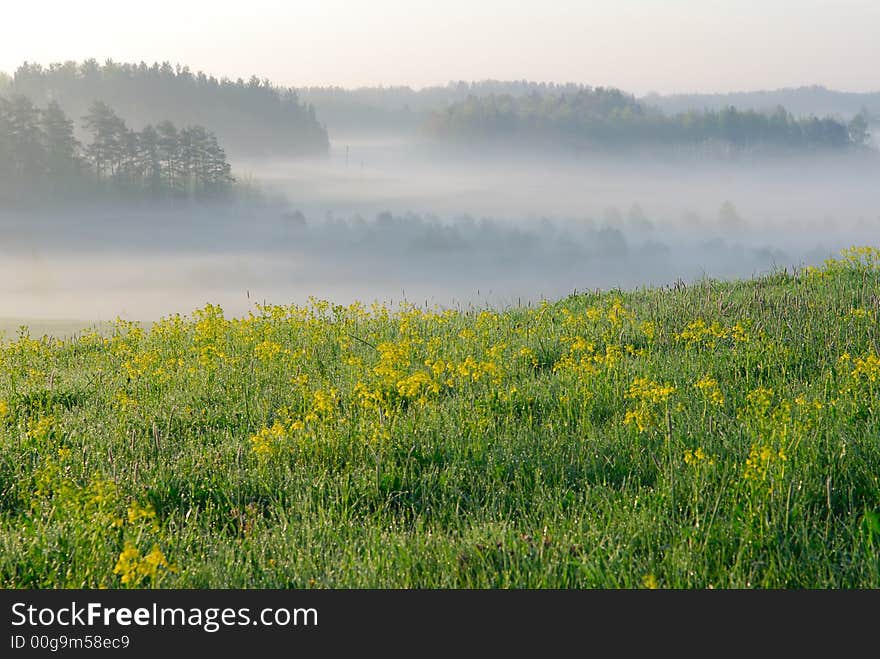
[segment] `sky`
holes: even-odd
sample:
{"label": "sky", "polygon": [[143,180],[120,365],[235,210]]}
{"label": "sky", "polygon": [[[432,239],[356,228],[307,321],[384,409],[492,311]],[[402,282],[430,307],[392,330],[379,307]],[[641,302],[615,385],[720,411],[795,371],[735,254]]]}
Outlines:
{"label": "sky", "polygon": [[444,0],[251,0],[243,1],[211,0],[47,0],[40,2],[5,0],[0,5],[0,71],[13,72],[24,60],[45,64],[62,60],[168,61],[219,76],[248,78],[252,73],[284,86],[344,86],[405,85],[420,87],[456,80],[517,79],[616,86],[633,93],[724,92],[818,84],[845,91],[880,91],[880,0]]}

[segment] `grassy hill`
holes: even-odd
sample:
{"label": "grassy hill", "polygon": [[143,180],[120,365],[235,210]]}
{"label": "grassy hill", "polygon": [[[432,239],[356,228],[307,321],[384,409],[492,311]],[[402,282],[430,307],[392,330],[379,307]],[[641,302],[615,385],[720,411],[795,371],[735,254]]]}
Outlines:
{"label": "grassy hill", "polygon": [[22,337],[1,346],[0,366],[0,587],[465,587],[878,588],[880,581],[880,251],[860,247],[823,267],[735,283],[710,281],[664,289],[579,295],[529,308],[442,310],[341,307],[328,304],[259,307],[248,319],[229,319],[213,306],[144,327],[121,322],[109,333],[86,333],[62,340]]}

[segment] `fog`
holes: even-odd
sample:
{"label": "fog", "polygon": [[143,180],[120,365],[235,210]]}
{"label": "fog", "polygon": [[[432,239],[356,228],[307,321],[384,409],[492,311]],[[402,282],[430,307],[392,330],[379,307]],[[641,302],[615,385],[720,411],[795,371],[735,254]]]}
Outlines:
{"label": "fog", "polygon": [[852,244],[876,244],[880,233],[880,158],[874,153],[750,160],[660,156],[608,157],[512,153],[489,156],[439,151],[422,143],[378,138],[334,141],[327,159],[234,162],[238,176],[259,182],[265,197],[261,203],[196,206],[0,211],[0,318],[99,320],[117,317],[147,321],[175,312],[187,313],[209,302],[221,305],[229,315],[245,315],[258,302],[305,303],[310,295],[342,304],[357,300],[448,307],[527,304],[584,290],[668,285],[706,277],[736,278],[817,263]]}

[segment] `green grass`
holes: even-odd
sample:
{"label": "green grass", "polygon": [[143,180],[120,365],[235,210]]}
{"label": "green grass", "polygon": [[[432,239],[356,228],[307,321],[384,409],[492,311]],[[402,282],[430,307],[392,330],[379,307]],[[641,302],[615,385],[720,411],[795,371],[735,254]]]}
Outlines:
{"label": "green grass", "polygon": [[143,326],[119,322],[113,329],[60,339],[22,337],[2,345],[0,369],[0,587],[75,587],[461,587],[880,588],[880,261],[875,250],[861,248],[819,270],[780,272],[755,280],[574,296],[534,307],[456,311],[364,309],[315,302],[307,307],[260,307],[247,319],[226,319],[217,306]]}

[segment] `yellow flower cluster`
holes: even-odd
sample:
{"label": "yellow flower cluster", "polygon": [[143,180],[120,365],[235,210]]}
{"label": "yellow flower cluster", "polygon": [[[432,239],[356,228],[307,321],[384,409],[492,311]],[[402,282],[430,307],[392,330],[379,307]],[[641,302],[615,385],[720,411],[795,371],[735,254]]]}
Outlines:
{"label": "yellow flower cluster", "polygon": [[615,327],[620,327],[625,321],[634,319],[634,314],[624,306],[622,300],[619,298],[614,298],[606,313],[606,317],[610,324]]}
{"label": "yellow flower cluster", "polygon": [[50,415],[44,417],[28,419],[27,426],[27,436],[36,442],[45,443],[50,440],[55,430],[56,421],[54,416]]}
{"label": "yellow flower cluster", "polygon": [[725,401],[724,395],[720,390],[717,380],[708,376],[705,376],[695,383],[694,387],[700,391],[707,402],[717,406],[723,406]]}
{"label": "yellow flower cluster", "polygon": [[587,343],[582,337],[575,337],[571,342],[569,353],[560,358],[553,366],[553,372],[571,372],[582,377],[598,374],[602,369],[613,369],[621,363],[625,354],[637,354],[634,348],[629,345],[624,347],[614,344],[606,344],[603,350],[598,351],[594,342]]}
{"label": "yellow flower cluster", "polygon": [[747,404],[738,411],[737,416],[757,437],[781,446],[788,442],[792,434],[792,430],[798,431],[804,428],[797,428],[793,418],[791,404],[784,398],[773,404],[777,397],[775,392],[771,389],[766,387],[759,387],[746,394]]}
{"label": "yellow flower cluster", "polygon": [[500,384],[503,376],[503,371],[499,365],[494,361],[478,361],[472,356],[468,355],[464,360],[456,366],[456,373],[461,378],[475,382],[479,382],[485,378],[495,384]]}
{"label": "yellow flower cluster", "polygon": [[644,401],[654,404],[664,403],[676,390],[675,386],[658,383],[646,377],[639,377],[634,379],[625,395],[627,399]]}
{"label": "yellow flower cluster", "polygon": [[880,270],[880,249],[868,246],[846,248],[840,251],[840,259],[826,259],[823,267],[808,266],[804,270],[805,278],[809,281],[819,281],[824,280],[837,273],[847,269],[862,272],[875,272]]}
{"label": "yellow flower cluster", "polygon": [[659,589],[659,582],[654,574],[647,574],[643,576],[642,581],[641,581],[643,588],[652,590]]}
{"label": "yellow flower cluster", "polygon": [[307,422],[315,421],[321,419],[329,419],[334,413],[338,405],[339,399],[338,389],[332,388],[326,392],[319,390],[312,392],[312,411],[303,420]]}
{"label": "yellow flower cluster", "polygon": [[635,425],[641,433],[657,426],[659,422],[658,407],[667,404],[670,397],[676,392],[676,388],[671,385],[661,384],[645,377],[639,377],[634,379],[625,395],[626,399],[634,401],[635,406],[627,410],[624,419],[624,425]]}
{"label": "yellow flower cluster", "polygon": [[156,367],[160,360],[158,354],[154,349],[132,354],[130,360],[125,361],[122,366],[128,377],[134,379],[140,378],[146,374],[154,372]]}
{"label": "yellow flower cluster", "polygon": [[270,362],[282,353],[283,348],[278,342],[266,340],[260,343],[254,347],[254,354],[258,360],[266,363]]}
{"label": "yellow flower cluster", "polygon": [[842,249],[840,253],[842,258],[840,260],[857,269],[873,271],[880,270],[880,249],[869,246],[856,246]]}
{"label": "yellow flower cluster", "polygon": [[163,575],[168,572],[174,571],[173,567],[169,564],[165,555],[156,543],[150,552],[142,556],[140,551],[134,543],[126,542],[123,549],[120,553],[112,573],[119,575],[121,583],[125,586],[136,587],[149,580],[153,585],[157,585]]}
{"label": "yellow flower cluster", "polygon": [[781,449],[775,449],[771,446],[767,444],[756,444],[751,447],[749,455],[745,463],[744,471],[743,475],[744,479],[754,481],[764,481],[770,478],[776,469],[780,468],[780,478],[784,473],[784,463],[787,459],[786,453]]}
{"label": "yellow flower cluster", "polygon": [[380,356],[379,363],[373,368],[373,373],[382,380],[395,382],[404,377],[406,368],[410,363],[410,355],[411,347],[409,343],[405,342],[398,343],[388,342],[384,342],[375,347]]}
{"label": "yellow flower cluster", "polygon": [[137,526],[142,525],[150,528],[155,531],[158,531],[159,527],[156,517],[156,511],[152,504],[148,504],[144,506],[135,501],[127,510],[127,519],[129,524]]}
{"label": "yellow flower cluster", "polygon": [[880,379],[880,356],[869,353],[862,357],[858,357],[852,360],[853,367],[851,373],[852,378],[863,382],[872,383],[877,383]]}
{"label": "yellow flower cluster", "polygon": [[729,327],[725,327],[716,321],[708,325],[702,318],[690,323],[680,332],[675,335],[675,339],[685,343],[690,347],[697,347],[701,346],[714,347],[719,341],[727,340],[735,344],[749,342],[749,336],[744,326],[739,322]]}
{"label": "yellow flower cluster", "polygon": [[684,454],[684,461],[687,465],[695,467],[703,465],[711,466],[715,464],[715,459],[709,455],[699,446],[696,450],[686,450]]}
{"label": "yellow flower cluster", "polygon": [[250,438],[253,451],[259,456],[265,458],[274,455],[285,441],[288,435],[285,427],[280,421],[276,420],[271,427],[264,428]]}
{"label": "yellow flower cluster", "polygon": [[424,395],[429,392],[435,394],[439,393],[441,389],[441,385],[430,377],[425,371],[418,371],[397,382],[397,391],[402,398],[409,399],[419,399],[425,401]]}

